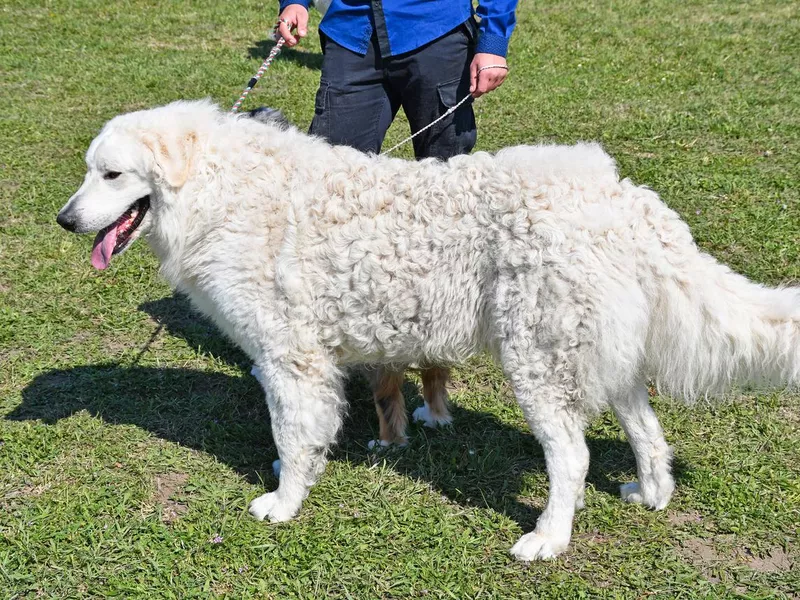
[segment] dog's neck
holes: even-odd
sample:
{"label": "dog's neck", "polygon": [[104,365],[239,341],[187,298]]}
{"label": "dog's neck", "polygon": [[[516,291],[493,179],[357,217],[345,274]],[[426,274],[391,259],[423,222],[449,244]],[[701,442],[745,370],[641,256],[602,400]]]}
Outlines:
{"label": "dog's neck", "polygon": [[[278,238],[284,234],[284,219],[287,205],[295,200],[295,189],[300,185],[307,187],[320,177],[319,165],[324,162],[330,170],[341,164],[343,173],[350,174],[355,165],[375,160],[351,148],[330,146],[323,141],[295,130],[283,131],[273,126],[248,121],[224,118],[213,128],[200,136],[187,181],[180,189],[162,187],[159,191],[161,202],[154,202],[160,208],[147,241],[160,260],[162,273],[174,287],[182,288],[196,279],[198,261],[211,262],[215,257],[197,257],[197,249],[208,236],[222,235],[229,226],[244,228],[246,223],[260,223],[258,243],[272,247],[281,240],[271,239],[272,233]],[[209,189],[215,190],[213,197],[209,195]]]}
{"label": "dog's neck", "polygon": [[173,287],[180,287],[182,258],[185,254],[186,244],[186,237],[183,228],[188,219],[180,213],[180,209],[175,201],[175,192],[171,190],[159,190],[161,209],[154,215],[154,223],[152,229],[146,234],[146,241],[159,260],[162,274]]}

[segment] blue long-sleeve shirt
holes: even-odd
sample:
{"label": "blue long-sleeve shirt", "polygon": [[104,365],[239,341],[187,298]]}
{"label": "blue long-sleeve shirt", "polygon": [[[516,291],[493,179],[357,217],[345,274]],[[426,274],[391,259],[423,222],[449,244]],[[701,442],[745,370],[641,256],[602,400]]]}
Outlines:
{"label": "blue long-sleeve shirt", "polygon": [[[473,13],[472,0],[333,0],[321,22],[320,31],[341,46],[360,54],[366,54],[371,36],[376,33],[382,56],[398,55],[414,50],[440,37],[466,21]],[[516,23],[515,10],[518,0],[482,0],[475,11],[480,19],[476,52],[506,56],[510,37]],[[310,0],[280,0],[280,10],[291,4],[299,4],[307,8]]]}

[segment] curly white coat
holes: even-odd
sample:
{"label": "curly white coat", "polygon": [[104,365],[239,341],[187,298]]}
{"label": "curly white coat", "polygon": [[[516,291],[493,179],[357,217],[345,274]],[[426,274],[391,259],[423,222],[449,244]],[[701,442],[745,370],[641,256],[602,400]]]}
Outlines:
{"label": "curly white coat", "polygon": [[324,467],[326,454],[340,427],[344,408],[341,368],[353,364],[450,364],[487,350],[499,360],[533,431],[544,448],[550,480],[550,497],[534,531],[523,536],[511,550],[520,559],[549,558],[568,547],[574,510],[581,507],[589,456],[582,432],[591,416],[611,405],[625,428],[637,459],[639,482],[622,486],[623,498],[664,509],[675,487],[670,472],[671,452],[648,400],[646,381],[652,377],[664,390],[689,399],[722,391],[734,383],[796,384],[800,378],[800,293],[796,288],[772,289],[751,283],[698,250],[685,223],[650,190],[619,179],[612,159],[597,145],[514,147],[497,152],[418,162],[367,155],[302,134],[228,115],[206,102],[183,102],[119,117],[109,122],[89,149],[87,181],[66,207],[99,230],[100,183],[91,174],[107,164],[123,164],[132,175],[127,204],[148,185],[152,206],[141,228],[161,262],[164,275],[248,353],[260,371],[281,463],[279,488],[252,501],[250,512],[258,518],[282,521],[293,517]]}

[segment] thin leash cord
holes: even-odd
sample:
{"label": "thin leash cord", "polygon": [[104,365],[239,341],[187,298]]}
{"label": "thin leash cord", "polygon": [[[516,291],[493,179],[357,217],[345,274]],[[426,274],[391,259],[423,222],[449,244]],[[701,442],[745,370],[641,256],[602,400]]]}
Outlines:
{"label": "thin leash cord", "polygon": [[[230,111],[232,113],[237,113],[246,98],[270,66],[275,57],[279,54],[285,42],[284,38],[280,36],[276,36],[276,44],[262,64],[255,75],[251,78],[238,99],[234,104]],[[471,94],[467,94],[455,105],[450,108],[442,115],[424,127],[387,150],[382,152],[381,156],[389,154],[410,141],[428,129],[432,127],[453,113],[468,100],[472,97]]]}
{"label": "thin leash cord", "polygon": [[441,116],[424,127],[387,150],[380,153],[381,156],[389,154],[398,148],[409,142],[422,133],[450,115],[469,99],[472,97],[471,94],[467,94],[455,105],[450,108]]}
{"label": "thin leash cord", "polygon": [[229,112],[234,113],[238,111],[245,99],[258,82],[263,75],[270,66],[275,57],[279,54],[285,41],[283,37],[278,37],[276,44],[270,52],[255,75],[250,80],[240,96]]}

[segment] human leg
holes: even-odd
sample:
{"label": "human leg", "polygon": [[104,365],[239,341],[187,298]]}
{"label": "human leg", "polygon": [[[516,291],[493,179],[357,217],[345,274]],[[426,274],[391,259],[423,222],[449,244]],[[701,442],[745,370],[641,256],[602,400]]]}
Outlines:
{"label": "human leg", "polygon": [[324,55],[320,83],[315,100],[315,113],[309,132],[325,138],[334,145],[347,145],[365,152],[377,153],[387,130],[400,106],[400,99],[388,85],[375,44],[371,44],[366,55],[362,56],[338,45],[330,39],[323,39]]}
{"label": "human leg", "polygon": [[[401,95],[403,108],[408,118],[412,133],[419,131],[443,115],[469,93],[469,67],[473,54],[473,43],[467,23],[431,43],[409,54],[393,58],[388,65],[390,84]],[[460,154],[470,153],[476,142],[477,132],[471,99],[441,121],[414,138],[413,142],[416,158],[434,157],[444,159]]]}

